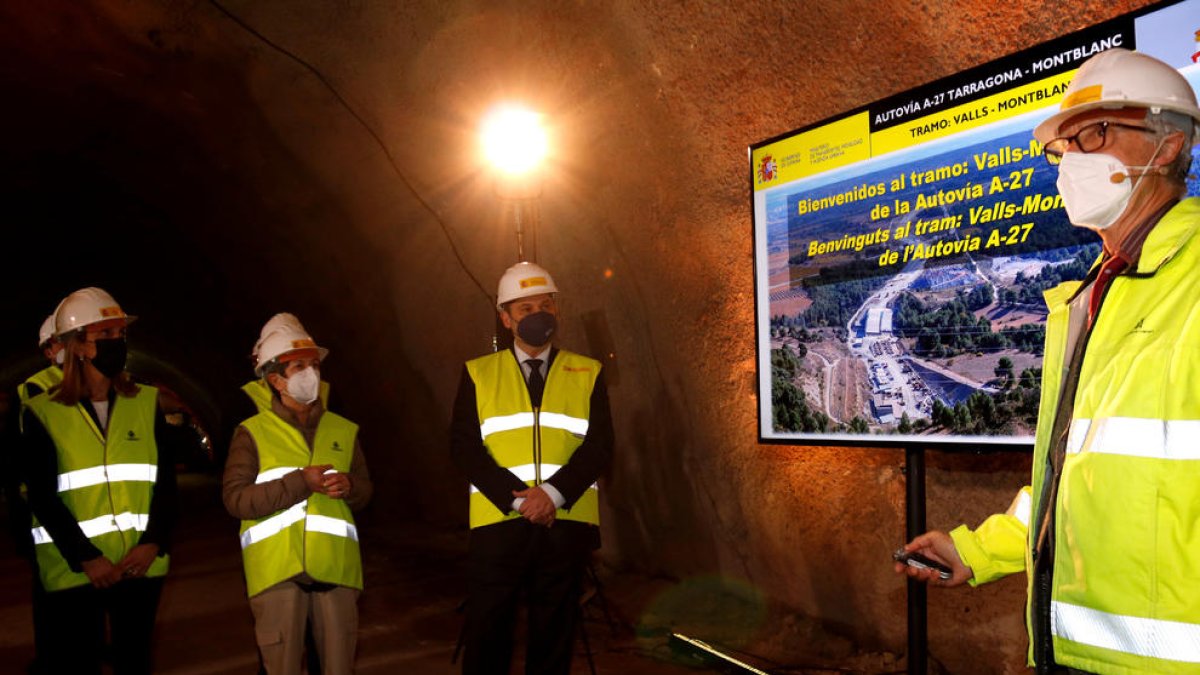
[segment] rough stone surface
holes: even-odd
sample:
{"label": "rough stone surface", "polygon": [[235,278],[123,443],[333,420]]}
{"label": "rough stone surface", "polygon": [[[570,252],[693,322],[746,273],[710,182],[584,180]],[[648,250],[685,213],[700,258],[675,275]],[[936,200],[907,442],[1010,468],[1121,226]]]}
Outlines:
{"label": "rough stone surface", "polygon": [[[0,375],[6,384],[33,370],[32,331],[60,296],[81,285],[104,285],[143,319],[134,335],[144,372],[186,393],[219,439],[236,423],[237,386],[250,376],[245,357],[262,321],[275,311],[293,310],[332,352],[327,371],[341,410],[363,424],[382,512],[463,527],[466,489],[447,461],[444,436],[460,362],[489,349],[494,323],[488,295],[516,252],[510,223],[475,149],[476,122],[494,101],[515,97],[544,112],[553,126],[554,150],[543,181],[538,256],[562,287],[563,345],[608,358],[620,455],[604,487],[604,557],[613,567],[674,578],[682,589],[736,588],[762,605],[761,620],[739,640],[778,661],[856,664],[865,672],[896,670],[905,650],[905,584],[891,573],[888,556],[904,535],[904,455],[891,449],[766,446],[756,443],[752,253],[746,146],[1142,6],[1146,0],[1082,3],[952,1],[738,2],[386,2],[339,1],[100,2],[46,0],[0,7],[7,166],[3,167],[4,232],[28,234],[2,253],[8,272],[31,290],[9,300]],[[930,650],[946,673],[1020,672],[1023,667],[1022,580],[1010,579],[982,589],[930,593]],[[930,454],[928,476],[929,524],[945,529],[1002,510],[1029,473],[1027,455]],[[719,607],[715,589],[698,606]]]}

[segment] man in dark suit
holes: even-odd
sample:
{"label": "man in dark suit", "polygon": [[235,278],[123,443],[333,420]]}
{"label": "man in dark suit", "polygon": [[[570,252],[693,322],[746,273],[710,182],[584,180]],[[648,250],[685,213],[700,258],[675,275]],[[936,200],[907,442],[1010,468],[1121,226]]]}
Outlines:
{"label": "man in dark suit", "polygon": [[548,272],[533,263],[520,263],[507,270],[499,284],[497,299],[501,323],[513,333],[514,347],[469,361],[463,370],[452,418],[451,449],[452,459],[470,481],[470,563],[463,673],[508,673],[513,649],[512,628],[520,592],[528,594],[529,635],[526,652],[526,673],[568,674],[574,639],[580,617],[579,604],[583,574],[592,551],[599,547],[598,479],[611,461],[613,436],[609,406],[600,362],[550,345],[557,323],[556,287]]}

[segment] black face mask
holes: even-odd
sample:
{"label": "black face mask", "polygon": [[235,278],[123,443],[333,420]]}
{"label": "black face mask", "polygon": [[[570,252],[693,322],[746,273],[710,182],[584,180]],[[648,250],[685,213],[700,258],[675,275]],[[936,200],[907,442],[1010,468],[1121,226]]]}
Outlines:
{"label": "black face mask", "polygon": [[125,338],[112,338],[95,340],[96,354],[91,360],[92,365],[107,378],[112,379],[123,371],[127,357],[127,342]]}
{"label": "black face mask", "polygon": [[518,323],[516,331],[518,337],[527,344],[534,347],[541,347],[549,342],[556,328],[556,315],[543,311],[531,314],[525,317]]}

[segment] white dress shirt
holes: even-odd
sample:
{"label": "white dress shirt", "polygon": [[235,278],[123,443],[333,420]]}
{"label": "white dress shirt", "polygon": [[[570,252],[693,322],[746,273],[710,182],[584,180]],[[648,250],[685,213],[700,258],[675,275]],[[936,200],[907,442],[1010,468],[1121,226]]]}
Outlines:
{"label": "white dress shirt", "polygon": [[[545,349],[538,357],[534,357],[526,353],[519,347],[514,345],[514,351],[517,357],[523,375],[527,384],[531,373],[531,366],[526,363],[532,358],[539,358],[542,362],[539,368],[544,380],[548,374],[550,348]],[[556,508],[561,508],[565,503],[565,499],[559,490],[549,483],[543,482],[539,486],[552,500]],[[513,502],[513,510],[518,511],[526,498],[515,498]]]}

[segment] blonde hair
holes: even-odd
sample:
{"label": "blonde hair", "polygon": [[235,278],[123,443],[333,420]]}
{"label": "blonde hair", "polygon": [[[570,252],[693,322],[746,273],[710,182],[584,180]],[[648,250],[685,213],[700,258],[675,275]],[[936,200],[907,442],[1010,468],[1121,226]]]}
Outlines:
{"label": "blonde hair", "polygon": [[[83,347],[85,331],[78,330],[60,337],[65,353],[63,365],[63,378],[61,383],[52,388],[51,400],[67,406],[76,406],[82,398],[86,390],[84,374],[84,365],[81,352]],[[131,397],[137,394],[139,387],[132,379],[128,372],[123,371],[111,380],[111,386],[120,396]]]}

